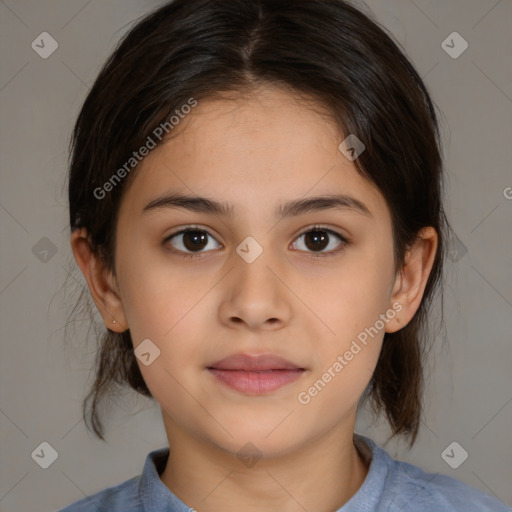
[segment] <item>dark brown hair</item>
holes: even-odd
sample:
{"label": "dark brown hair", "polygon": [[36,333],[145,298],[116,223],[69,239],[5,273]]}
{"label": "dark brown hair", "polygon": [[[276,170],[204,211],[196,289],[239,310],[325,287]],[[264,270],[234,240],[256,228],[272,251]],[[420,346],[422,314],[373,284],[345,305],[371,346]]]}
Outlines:
{"label": "dark brown hair", "polygon": [[[411,322],[396,333],[386,333],[377,367],[361,401],[370,400],[376,415],[385,412],[393,435],[409,436],[411,447],[416,438],[422,411],[423,369],[427,335],[427,310],[441,280],[448,224],[442,205],[442,159],[437,117],[426,87],[404,53],[380,25],[354,6],[340,0],[173,0],[139,21],[125,36],[102,69],[80,111],[72,137],[69,194],[71,230],[86,228],[93,248],[114,274],[115,226],[120,203],[127,183],[136,169],[99,198],[97,192],[163,122],[192,98],[199,102],[226,91],[249,91],[261,84],[286,86],[291,93],[310,99],[328,110],[344,135],[355,134],[367,148],[354,162],[360,174],[379,189],[391,211],[396,269],[403,267],[405,254],[422,227],[433,226],[438,234],[438,249],[420,306]],[[85,420],[89,416],[95,434],[104,440],[98,405],[111,391],[126,384],[143,395],[152,396],[141,375],[134,353],[129,331],[119,334],[107,330],[99,340],[95,381],[82,406]]]}

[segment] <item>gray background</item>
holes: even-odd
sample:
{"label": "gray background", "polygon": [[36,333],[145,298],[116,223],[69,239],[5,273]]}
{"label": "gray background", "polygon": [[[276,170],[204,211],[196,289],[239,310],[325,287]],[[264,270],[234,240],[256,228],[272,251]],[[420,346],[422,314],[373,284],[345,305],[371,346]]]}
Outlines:
{"label": "gray background", "polygon": [[[79,312],[65,341],[68,309],[85,281],[72,263],[68,240],[65,180],[69,136],[79,108],[105,59],[133,20],[161,3],[154,0],[0,0],[1,75],[0,80],[1,146],[0,234],[1,238],[0,294],[1,349],[0,360],[0,511],[49,512],[140,473],[148,451],[167,445],[158,407],[150,401],[131,395],[120,397],[108,423],[107,444],[93,438],[81,420],[81,402],[88,384],[95,345],[91,335],[87,344],[87,315]],[[391,442],[385,446],[391,455],[429,470],[448,474],[512,504],[512,437],[512,371],[512,282],[511,259],[512,179],[510,152],[512,139],[511,2],[491,0],[372,0],[367,3],[377,19],[391,30],[419,70],[441,112],[448,182],[446,210],[458,238],[452,241],[446,279],[446,329],[438,335],[431,357],[425,401],[426,415],[417,444],[410,453],[404,444]],[[375,424],[364,414],[357,421],[357,431],[383,443],[388,433],[383,423]],[[59,453],[56,462],[43,470],[30,455],[45,440]],[[30,45],[45,30],[60,46],[48,59],[42,59]],[[457,469],[452,469],[440,455],[454,440],[470,454]],[[470,45],[458,58],[452,58],[440,44],[456,30]],[[456,447],[450,460],[460,459],[461,449]]]}

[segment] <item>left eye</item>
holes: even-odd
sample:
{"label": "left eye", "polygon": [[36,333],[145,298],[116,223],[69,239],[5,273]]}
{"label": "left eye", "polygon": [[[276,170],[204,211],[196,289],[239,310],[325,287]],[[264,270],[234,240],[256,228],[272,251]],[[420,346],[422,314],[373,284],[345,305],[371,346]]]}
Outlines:
{"label": "left eye", "polygon": [[[302,244],[298,243],[298,250],[319,253],[314,255],[320,257],[329,255],[337,252],[338,248],[349,244],[348,240],[338,233],[326,228],[318,227],[314,227],[301,234],[296,240],[305,239]],[[216,240],[208,231],[198,228],[186,228],[167,237],[163,243],[169,242],[176,251],[185,257],[191,257],[198,256],[208,248],[209,244],[209,238]],[[325,249],[332,245],[332,235],[339,240],[338,244],[327,251]],[[179,241],[176,245],[170,242],[175,239]],[[212,249],[217,249],[221,246],[217,242],[217,246]]]}
{"label": "left eye", "polygon": [[[325,256],[331,253],[337,252],[337,247],[348,245],[348,240],[342,236],[340,234],[329,229],[319,227],[315,227],[301,234],[297,239],[298,240],[304,239],[303,245],[306,249],[299,248],[299,250],[310,250],[315,253],[319,253],[318,256]],[[338,245],[330,250],[324,251],[325,248],[330,246],[332,241],[332,235],[337,238],[339,241]]]}

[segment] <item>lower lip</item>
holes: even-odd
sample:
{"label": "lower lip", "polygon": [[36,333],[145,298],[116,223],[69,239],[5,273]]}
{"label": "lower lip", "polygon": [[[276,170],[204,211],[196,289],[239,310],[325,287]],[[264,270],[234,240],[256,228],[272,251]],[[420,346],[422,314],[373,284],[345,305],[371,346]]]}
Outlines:
{"label": "lower lip", "polygon": [[285,370],[259,371],[227,370],[222,370],[210,368],[208,370],[220,381],[229,387],[243,393],[251,395],[260,395],[274,391],[300,378],[305,370]]}

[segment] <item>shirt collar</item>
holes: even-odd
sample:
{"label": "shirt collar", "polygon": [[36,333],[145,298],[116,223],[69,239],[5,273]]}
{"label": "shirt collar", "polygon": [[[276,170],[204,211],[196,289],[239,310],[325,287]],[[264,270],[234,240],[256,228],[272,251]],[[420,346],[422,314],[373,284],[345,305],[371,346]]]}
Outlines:
{"label": "shirt collar", "polygon": [[390,475],[389,466],[389,455],[382,449],[371,439],[361,435],[354,433],[354,439],[357,448],[364,458],[371,461],[367,475],[362,485],[352,497],[349,501],[344,504],[337,512],[345,512],[369,510],[377,510],[382,497],[385,494],[386,482]]}
{"label": "shirt collar", "polygon": [[165,468],[170,452],[169,448],[162,448],[157,450],[150,452],[146,458],[139,484],[139,494],[144,508],[144,512],[189,512],[191,509],[178,499],[160,479],[160,475]]}

